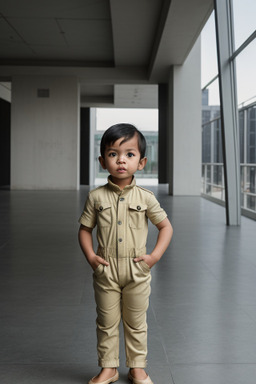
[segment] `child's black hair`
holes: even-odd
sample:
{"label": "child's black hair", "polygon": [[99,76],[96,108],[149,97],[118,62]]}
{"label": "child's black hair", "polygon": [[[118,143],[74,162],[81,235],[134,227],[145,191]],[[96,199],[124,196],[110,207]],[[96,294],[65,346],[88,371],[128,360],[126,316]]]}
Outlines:
{"label": "child's black hair", "polygon": [[146,141],[144,135],[134,126],[130,124],[126,123],[120,123],[112,126],[105,131],[102,137],[100,147],[101,155],[104,159],[105,154],[106,146],[109,146],[114,143],[120,138],[124,138],[121,144],[129,140],[134,137],[135,134],[137,134],[138,140],[138,146],[140,153],[140,157],[141,159],[145,157],[146,147]]}

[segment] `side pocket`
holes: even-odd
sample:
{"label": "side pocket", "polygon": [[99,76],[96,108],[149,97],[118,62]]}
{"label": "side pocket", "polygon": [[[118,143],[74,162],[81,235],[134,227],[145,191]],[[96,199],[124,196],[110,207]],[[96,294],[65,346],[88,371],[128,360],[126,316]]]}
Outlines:
{"label": "side pocket", "polygon": [[95,270],[94,269],[93,274],[95,277],[98,276],[103,273],[104,269],[104,268],[103,264],[99,264]]}
{"label": "side pocket", "polygon": [[138,262],[140,265],[142,269],[143,270],[147,273],[148,273],[152,270],[151,269],[148,265],[144,260],[140,260],[142,261]]}

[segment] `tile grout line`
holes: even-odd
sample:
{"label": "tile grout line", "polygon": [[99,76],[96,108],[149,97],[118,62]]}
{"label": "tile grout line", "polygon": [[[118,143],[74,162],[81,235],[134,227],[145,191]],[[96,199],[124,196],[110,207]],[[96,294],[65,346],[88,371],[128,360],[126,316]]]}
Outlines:
{"label": "tile grout line", "polygon": [[174,378],[172,373],[171,370],[171,364],[168,357],[166,350],[161,333],[159,330],[159,326],[157,320],[156,314],[153,306],[151,301],[150,305],[154,318],[156,325],[157,331],[158,329],[159,338],[161,342],[161,345],[163,349],[169,369],[171,377],[173,384],[175,384]]}

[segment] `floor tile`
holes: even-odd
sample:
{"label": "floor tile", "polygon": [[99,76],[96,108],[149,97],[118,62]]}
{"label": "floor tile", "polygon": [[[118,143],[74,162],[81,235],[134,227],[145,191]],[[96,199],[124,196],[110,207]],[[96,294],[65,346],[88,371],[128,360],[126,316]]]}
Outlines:
{"label": "floor tile", "polygon": [[[148,313],[149,339],[148,372],[155,384],[254,384],[256,375],[256,305],[255,292],[256,270],[256,222],[242,217],[241,227],[226,227],[225,222],[225,212],[223,208],[199,197],[172,197],[167,195],[167,185],[152,188],[169,215],[174,228],[174,239],[161,261],[152,270],[152,290]],[[78,221],[89,187],[82,187],[80,191],[0,191],[0,384],[85,383],[98,372],[96,345],[96,312],[92,282],[92,271],[81,252],[77,241]],[[125,365],[124,341],[121,325],[120,330],[120,384],[127,383],[127,369]],[[157,235],[156,227],[149,224],[148,251],[153,249]]]}

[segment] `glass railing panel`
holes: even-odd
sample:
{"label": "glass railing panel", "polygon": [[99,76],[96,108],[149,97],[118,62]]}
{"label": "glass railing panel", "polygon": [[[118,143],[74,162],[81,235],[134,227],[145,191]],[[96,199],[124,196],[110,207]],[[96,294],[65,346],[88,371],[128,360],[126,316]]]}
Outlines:
{"label": "glass railing panel", "polygon": [[[252,212],[256,212],[256,104],[239,109],[239,122],[240,144],[240,166],[241,188],[241,207],[245,210]],[[222,153],[222,142],[220,117],[209,122],[205,122],[202,126],[202,189],[201,187],[202,194],[207,195],[221,201],[225,201],[225,192],[224,169]]]}

